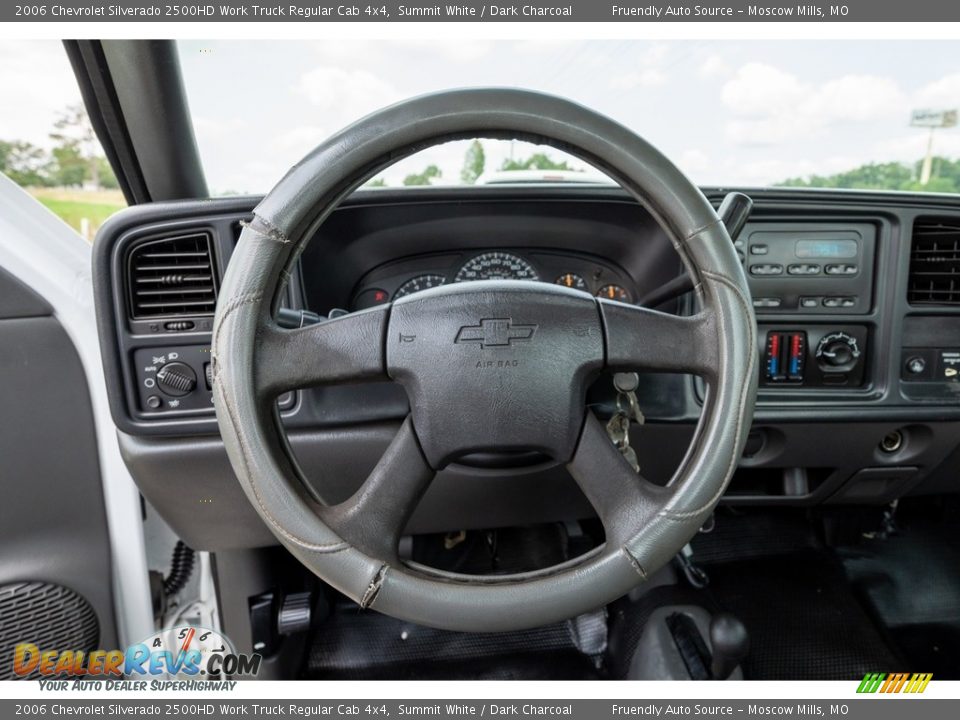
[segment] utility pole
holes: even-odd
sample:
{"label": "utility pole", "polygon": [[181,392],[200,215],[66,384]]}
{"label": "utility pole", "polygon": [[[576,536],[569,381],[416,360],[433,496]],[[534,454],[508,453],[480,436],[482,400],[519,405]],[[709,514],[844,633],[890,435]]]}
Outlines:
{"label": "utility pole", "polygon": [[926,153],[921,167],[920,182],[922,186],[928,185],[932,172],[934,132],[938,128],[948,128],[956,126],[958,121],[958,109],[944,110],[921,109],[912,111],[910,126],[915,127],[921,127],[929,129]]}
{"label": "utility pole", "polygon": [[933,144],[935,128],[930,126],[926,151],[921,170],[920,179],[920,184],[924,186],[928,184],[931,176],[933,155]]}

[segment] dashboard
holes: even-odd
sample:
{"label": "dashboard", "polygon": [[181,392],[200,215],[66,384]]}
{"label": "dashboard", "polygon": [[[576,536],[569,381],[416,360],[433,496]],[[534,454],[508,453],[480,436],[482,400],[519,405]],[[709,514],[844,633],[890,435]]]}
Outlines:
{"label": "dashboard", "polygon": [[[750,219],[735,244],[751,291],[758,327],[758,404],[746,448],[724,503],[803,505],[887,502],[909,492],[960,491],[955,470],[960,457],[960,202],[953,196],[767,189],[746,191],[756,202]],[[253,513],[234,478],[219,440],[210,391],[210,333],[217,292],[241,229],[259,198],[244,197],[132,207],[107,222],[96,241],[94,271],[99,327],[111,408],[124,457],[141,491],[194,548],[212,549],[272,544],[274,539]],[[644,208],[619,189],[602,187],[491,186],[358,191],[325,219],[302,254],[281,302],[287,317],[328,317],[381,304],[440,285],[493,277],[559,283],[596,296],[641,304],[686,271],[668,236]],[[305,483],[325,502],[346,498],[368,473],[408,411],[406,395],[392,382],[353,386],[304,388],[279,398],[278,411]],[[442,531],[584,517],[592,510],[564,469],[533,457],[475,457],[441,471],[411,522],[410,531]],[[668,374],[644,374],[637,392],[647,423],[632,435],[645,477],[666,483],[682,460],[710,389],[697,377]],[[600,376],[589,391],[588,404],[602,418],[612,413],[616,398],[610,376]],[[694,313],[695,296],[689,293],[655,306],[666,313]],[[706,196],[717,206],[726,190],[705,189]]]}

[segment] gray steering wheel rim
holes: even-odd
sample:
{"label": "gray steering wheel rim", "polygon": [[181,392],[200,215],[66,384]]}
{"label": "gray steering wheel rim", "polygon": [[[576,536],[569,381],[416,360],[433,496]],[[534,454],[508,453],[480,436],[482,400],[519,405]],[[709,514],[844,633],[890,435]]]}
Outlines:
{"label": "gray steering wheel rim", "polygon": [[[231,464],[256,511],[279,540],[314,573],[360,604],[415,623],[460,631],[500,631],[544,625],[600,607],[621,596],[670,559],[695,534],[721,497],[743,449],[756,393],[756,328],[743,271],[726,231],[705,196],[663,155],[628,129],[599,114],[561,98],[513,89],[477,89],[447,92],[417,98],[374,113],[327,140],[295,166],[257,206],[253,221],[245,226],[221,287],[213,334],[214,398],[219,426]],[[715,345],[716,368],[695,439],[670,485],[646,507],[627,508],[627,521],[636,520],[629,532],[588,555],[548,571],[504,578],[461,577],[408,566],[371,556],[343,539],[321,519],[323,508],[299,480],[276,426],[274,404],[254,388],[259,353],[277,299],[302,248],[339,201],[379,170],[422,148],[448,140],[480,136],[518,138],[562,148],[586,160],[615,179],[655,216],[670,236],[695,281],[697,294],[709,320],[701,333]],[[588,419],[583,436],[597,433],[598,424]],[[619,475],[620,469],[610,466],[605,471]]]}

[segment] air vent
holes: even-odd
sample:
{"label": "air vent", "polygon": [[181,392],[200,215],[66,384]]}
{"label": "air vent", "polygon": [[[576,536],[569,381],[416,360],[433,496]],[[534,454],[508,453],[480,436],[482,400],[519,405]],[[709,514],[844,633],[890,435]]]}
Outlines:
{"label": "air vent", "polygon": [[128,257],[128,283],[131,312],[134,319],[175,316],[212,314],[215,309],[217,291],[213,260],[211,237],[204,232],[142,243],[133,248]]}
{"label": "air vent", "polygon": [[912,242],[908,299],[911,304],[937,305],[960,305],[960,220],[919,219],[915,222]]}

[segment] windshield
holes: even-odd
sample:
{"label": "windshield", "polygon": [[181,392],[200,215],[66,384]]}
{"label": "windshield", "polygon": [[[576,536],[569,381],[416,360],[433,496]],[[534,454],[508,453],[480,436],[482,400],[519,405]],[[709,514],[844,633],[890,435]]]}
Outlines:
{"label": "windshield", "polygon": [[[699,184],[751,186],[790,185],[960,192],[960,136],[950,111],[960,106],[960,71],[954,42],[847,41],[738,42],[716,41],[375,41],[350,39],[338,42],[278,42],[180,41],[179,49],[200,150],[212,194],[266,192],[284,171],[328,135],[373,110],[405,98],[440,89],[487,85],[522,87],[566,96],[612,117],[654,143]],[[389,187],[520,181],[562,182],[593,179],[584,163],[555,150],[506,141],[454,142],[423,151],[380,174],[371,184]]]}

